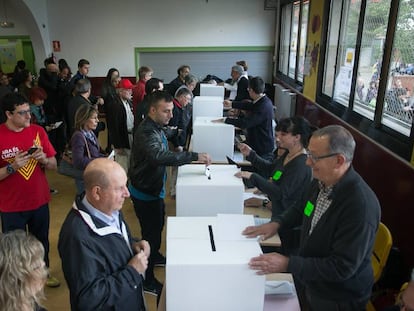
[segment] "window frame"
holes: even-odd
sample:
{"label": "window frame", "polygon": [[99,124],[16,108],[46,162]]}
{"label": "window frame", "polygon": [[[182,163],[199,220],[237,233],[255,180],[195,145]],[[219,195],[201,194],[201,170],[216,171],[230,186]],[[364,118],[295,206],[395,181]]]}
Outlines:
{"label": "window frame", "polygon": [[[279,40],[275,70],[275,76],[279,79],[294,87],[296,90],[301,91],[303,90],[303,85],[304,73],[302,76],[302,82],[298,78],[298,72],[300,64],[300,54],[302,27],[303,5],[305,1],[308,5],[308,18],[307,29],[309,26],[310,4],[310,0],[280,0],[280,9],[278,10],[279,32],[277,35],[278,42]],[[294,8],[293,6],[295,2],[299,2],[299,7],[298,26],[297,37],[300,39],[296,45],[296,53],[295,60],[296,58],[294,78],[289,76],[290,56],[291,49],[289,44],[288,58],[287,62],[288,72],[289,73],[285,74],[279,69],[279,65],[281,54],[282,44],[281,40],[282,24],[281,26],[282,16],[282,7],[286,5],[292,5],[291,12],[290,21],[289,42],[291,42],[292,36],[291,37],[292,29],[292,21],[294,12]],[[308,39],[306,35],[305,50],[308,43]]]}
{"label": "window frame", "polygon": [[[352,80],[348,103],[347,107],[333,100],[333,96],[335,89],[335,83],[332,89],[332,97],[323,93],[324,70],[327,53],[327,43],[329,31],[330,5],[332,0],[326,0],[324,9],[325,15],[329,18],[324,18],[322,24],[322,34],[318,75],[317,79],[316,102],[371,138],[400,156],[409,161],[413,150],[414,142],[414,122],[411,128],[410,135],[407,136],[385,125],[382,120],[384,111],[384,99],[387,88],[387,84],[396,28],[396,23],[398,18],[399,0],[391,0],[389,16],[388,21],[384,48],[382,55],[382,62],[379,85],[379,91],[377,97],[377,102],[374,113],[374,121],[355,111],[354,110],[354,104],[356,84],[360,59],[362,37],[366,10],[367,0],[361,0],[361,12],[359,17],[355,51],[355,61],[352,72]],[[276,77],[299,91],[303,90],[303,84],[296,80],[288,78],[276,68]],[[340,54],[339,44],[342,38],[339,33],[335,64],[337,65]],[[344,15],[343,8],[346,2],[342,2],[341,19],[341,26]],[[281,6],[287,3],[291,3],[294,1],[281,1]],[[335,66],[335,77],[339,70],[339,66]],[[345,30],[341,28],[341,33]]]}

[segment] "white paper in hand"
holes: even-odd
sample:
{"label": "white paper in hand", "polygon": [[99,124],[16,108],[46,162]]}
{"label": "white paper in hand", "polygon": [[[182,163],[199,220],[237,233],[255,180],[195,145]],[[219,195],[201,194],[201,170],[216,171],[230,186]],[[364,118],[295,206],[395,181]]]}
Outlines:
{"label": "white paper in hand", "polygon": [[64,121],[58,121],[56,122],[55,122],[53,126],[54,128],[58,128],[63,122]]}
{"label": "white paper in hand", "polygon": [[114,160],[115,154],[115,150],[112,150],[110,154],[109,154],[107,158],[111,160]]}
{"label": "white paper in hand", "polygon": [[292,295],[295,293],[293,284],[291,282],[287,281],[266,281],[265,286],[265,295]]}

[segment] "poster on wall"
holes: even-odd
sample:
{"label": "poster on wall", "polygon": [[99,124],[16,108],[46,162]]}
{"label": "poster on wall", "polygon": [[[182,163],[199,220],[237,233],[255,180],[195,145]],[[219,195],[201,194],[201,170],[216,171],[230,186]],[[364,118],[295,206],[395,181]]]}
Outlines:
{"label": "poster on wall", "polygon": [[345,55],[344,66],[349,67],[353,67],[354,63],[355,48],[347,48],[346,51]]}
{"label": "poster on wall", "polygon": [[52,42],[53,52],[61,52],[61,48],[60,41],[56,40],[55,40],[53,41]]}
{"label": "poster on wall", "polygon": [[6,46],[0,46],[0,66],[4,72],[10,72],[14,69],[10,70],[10,68],[14,68],[14,67],[17,62],[16,55],[16,46],[14,45],[8,45]]}

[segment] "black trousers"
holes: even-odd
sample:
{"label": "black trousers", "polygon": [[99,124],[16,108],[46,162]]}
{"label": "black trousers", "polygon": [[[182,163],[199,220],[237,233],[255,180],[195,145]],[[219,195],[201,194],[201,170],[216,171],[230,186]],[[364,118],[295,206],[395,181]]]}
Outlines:
{"label": "black trousers", "polygon": [[301,303],[301,309],[304,311],[320,311],[324,310],[328,311],[365,311],[368,300],[364,301],[349,300],[345,301],[339,301],[329,300],[329,297],[323,298],[317,296],[312,294],[305,289],[304,291],[298,291],[299,299]]}
{"label": "black trousers", "polygon": [[154,261],[158,254],[161,244],[161,234],[164,226],[165,218],[165,206],[163,198],[151,201],[144,201],[131,197],[133,202],[135,212],[140,224],[142,239],[146,240],[150,243],[151,251],[145,278],[145,282],[151,282],[155,278],[154,273]]}
{"label": "black trousers", "polygon": [[26,232],[30,232],[34,236],[41,242],[44,248],[45,252],[45,256],[44,258],[46,266],[49,267],[49,241],[48,237],[50,220],[49,207],[47,203],[37,209],[28,211],[18,212],[2,212],[1,215],[2,232],[4,233],[15,230],[20,229]]}

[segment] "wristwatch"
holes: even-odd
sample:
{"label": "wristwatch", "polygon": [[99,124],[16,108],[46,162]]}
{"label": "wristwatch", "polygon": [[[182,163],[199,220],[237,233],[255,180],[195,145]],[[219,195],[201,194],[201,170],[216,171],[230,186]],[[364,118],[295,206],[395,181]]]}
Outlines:
{"label": "wristwatch", "polygon": [[13,166],[9,163],[6,168],[8,174],[12,174],[16,172],[16,170],[12,167]]}
{"label": "wristwatch", "polygon": [[264,199],[262,202],[262,207],[266,207],[267,205],[270,201],[268,199]]}

